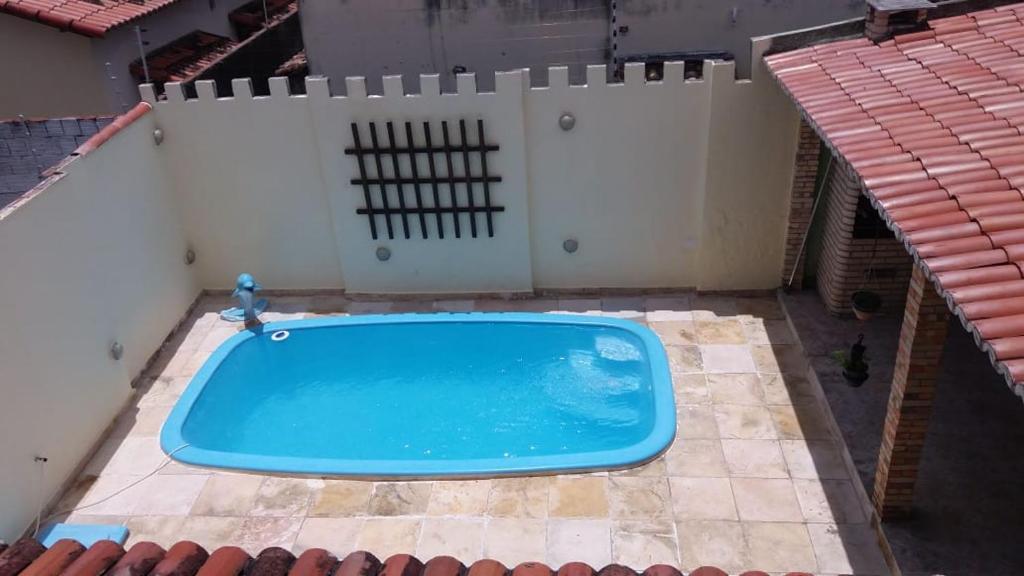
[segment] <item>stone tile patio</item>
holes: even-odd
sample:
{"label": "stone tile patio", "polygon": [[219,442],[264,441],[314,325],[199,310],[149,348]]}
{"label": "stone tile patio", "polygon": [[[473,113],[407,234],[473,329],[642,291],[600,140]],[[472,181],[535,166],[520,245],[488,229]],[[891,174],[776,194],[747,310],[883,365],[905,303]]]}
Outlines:
{"label": "stone tile patio", "polygon": [[[689,569],[710,563],[728,570],[804,571],[820,574],[888,574],[860,493],[855,490],[844,461],[841,441],[831,428],[817,385],[806,378],[808,365],[774,297],[734,298],[683,293],[669,296],[452,300],[351,300],[341,296],[275,297],[264,321],[337,314],[433,311],[556,311],[617,316],[645,323],[661,337],[668,351],[676,395],[679,426],[676,440],[664,456],[633,470],[586,474],[457,481],[387,482],[268,476],[203,469],[167,461],[158,444],[159,429],[174,403],[211,352],[240,327],[220,321],[216,312],[229,304],[225,298],[205,296],[144,378],[144,385],[57,509],[81,508],[69,515],[73,521],[127,524],[133,541],[150,540],[165,544],[188,538],[208,547],[240,542],[251,552],[273,544],[297,551],[320,546],[339,552],[362,548],[382,557],[408,551],[424,558],[447,553],[468,563],[487,556],[511,565],[537,559],[555,567],[576,559],[600,567],[613,561],[634,566],[666,563]],[[158,474],[143,478],[164,463]]]}

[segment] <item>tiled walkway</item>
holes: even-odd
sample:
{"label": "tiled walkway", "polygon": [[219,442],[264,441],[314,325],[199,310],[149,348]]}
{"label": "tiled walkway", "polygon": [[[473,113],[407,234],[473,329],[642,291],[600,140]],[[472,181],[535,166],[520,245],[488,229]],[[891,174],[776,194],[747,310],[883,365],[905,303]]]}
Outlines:
{"label": "tiled walkway", "polygon": [[[727,298],[681,294],[676,296],[573,299],[406,301],[351,301],[341,297],[274,298],[264,321],[319,315],[422,311],[557,311],[613,315],[647,323],[662,338],[671,359],[679,421],[678,437],[666,454],[642,468],[619,472],[469,481],[378,482],[262,476],[194,468],[172,462],[133,488],[71,515],[77,521],[126,523],[134,539],[168,543],[187,538],[209,547],[241,542],[251,552],[273,544],[299,551],[316,545],[337,551],[365,549],[383,558],[396,552],[413,552],[422,558],[448,553],[468,563],[485,555],[511,565],[532,559],[556,566],[574,559],[601,566],[613,561],[634,566],[666,563],[689,569],[709,563],[730,570],[806,571],[821,574],[887,574],[882,557],[814,385],[805,378],[807,364],[774,298]],[[95,503],[160,466],[166,460],[157,443],[160,426],[191,377],[211,352],[239,328],[218,320],[216,312],[227,300],[206,298],[151,371],[148,385],[117,423],[115,429],[60,507],[67,508]]]}

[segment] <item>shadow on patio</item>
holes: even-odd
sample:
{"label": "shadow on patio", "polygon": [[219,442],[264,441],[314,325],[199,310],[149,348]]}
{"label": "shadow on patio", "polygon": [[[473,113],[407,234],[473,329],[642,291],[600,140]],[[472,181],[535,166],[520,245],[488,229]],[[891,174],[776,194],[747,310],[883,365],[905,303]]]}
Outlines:
{"label": "shadow on patio", "polygon": [[[1014,543],[1024,524],[1024,496],[1018,486],[1024,470],[1024,458],[1020,449],[1024,435],[1019,419],[1024,408],[956,320],[952,321],[945,347],[930,426],[920,467],[912,516],[907,520],[882,523],[896,560],[905,576],[931,575],[1020,574],[1024,561],[1024,550]],[[875,469],[892,378],[901,318],[891,314],[865,323],[830,316],[813,290],[783,296],[783,300],[829,403],[868,494],[873,488]],[[847,386],[830,352],[846,348],[863,332],[871,361],[871,377],[860,389]]]}

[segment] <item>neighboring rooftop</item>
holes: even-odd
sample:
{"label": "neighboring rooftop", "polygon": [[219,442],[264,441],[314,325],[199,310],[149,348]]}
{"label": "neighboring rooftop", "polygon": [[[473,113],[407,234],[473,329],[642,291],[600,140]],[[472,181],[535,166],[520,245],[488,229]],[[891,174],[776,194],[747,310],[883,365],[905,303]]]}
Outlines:
{"label": "neighboring rooftop", "polygon": [[87,140],[113,121],[113,117],[94,117],[90,118],[71,118],[40,120],[14,120],[0,121],[0,209],[13,202],[43,179],[45,171],[73,152]]}
{"label": "neighboring rooftop", "polygon": [[0,0],[0,11],[35,21],[64,30],[92,37],[103,37],[109,30],[123,25],[178,1],[172,0]]}
{"label": "neighboring rooftop", "polygon": [[[60,540],[47,549],[34,540],[25,538],[5,550],[0,544],[0,574],[6,576],[33,575],[99,576],[103,574],[141,576],[235,576],[242,574],[249,576],[555,576],[555,571],[541,562],[524,562],[512,569],[493,559],[482,559],[467,566],[452,556],[438,556],[426,562],[407,554],[394,554],[383,562],[369,552],[355,551],[340,559],[322,548],[311,548],[296,556],[281,547],[266,548],[253,557],[237,546],[223,546],[210,553],[194,542],[180,540],[166,550],[152,542],[138,542],[127,551],[111,540],[102,540],[86,548],[74,540]],[[667,565],[653,565],[639,572],[618,564],[611,564],[598,570],[582,562],[565,563],[556,573],[560,576],[683,576],[677,568]],[[689,576],[727,576],[726,572],[714,567],[701,567],[690,572]],[[744,576],[768,576],[763,572],[744,572]],[[787,576],[810,576],[805,573],[792,572]]]}
{"label": "neighboring rooftop", "polygon": [[828,43],[767,57],[765,62],[824,141],[856,171],[866,194],[957,315],[1006,380],[1020,392],[1024,383],[1024,192],[1024,3],[929,21],[927,30],[899,36],[876,45],[865,38]]}
{"label": "neighboring rooftop", "polygon": [[[161,83],[172,82],[190,82],[222,57],[232,51],[239,43],[229,38],[197,30],[173,41],[147,54],[146,61],[151,82]],[[137,60],[130,65],[131,75],[141,82],[146,80],[141,60]]]}

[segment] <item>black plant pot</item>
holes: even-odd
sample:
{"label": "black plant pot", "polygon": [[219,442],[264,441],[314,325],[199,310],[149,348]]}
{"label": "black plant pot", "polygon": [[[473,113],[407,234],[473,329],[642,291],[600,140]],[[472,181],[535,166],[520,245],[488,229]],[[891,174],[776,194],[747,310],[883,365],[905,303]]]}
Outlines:
{"label": "black plant pot", "polygon": [[869,375],[868,370],[858,371],[854,371],[844,368],[842,373],[848,384],[852,387],[859,387],[868,379]]}
{"label": "black plant pot", "polygon": [[858,291],[853,293],[851,298],[853,311],[858,320],[865,321],[870,319],[881,308],[882,302],[881,298],[877,293],[869,291]]}

